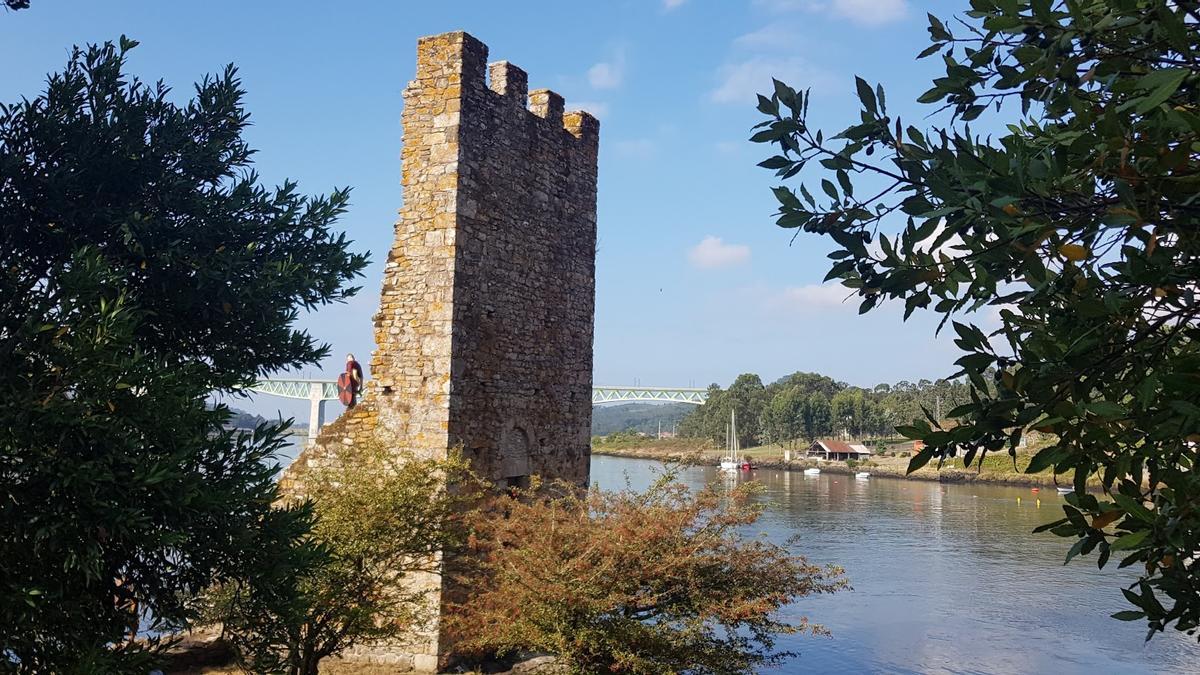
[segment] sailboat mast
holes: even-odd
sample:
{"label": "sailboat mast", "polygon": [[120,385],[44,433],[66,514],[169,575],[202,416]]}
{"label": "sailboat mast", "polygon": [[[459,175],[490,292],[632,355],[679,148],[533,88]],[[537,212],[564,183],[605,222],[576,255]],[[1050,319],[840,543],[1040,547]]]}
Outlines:
{"label": "sailboat mast", "polygon": [[731,457],[736,461],[736,454],[739,448],[738,445],[737,429],[736,424],[736,409],[731,408]]}

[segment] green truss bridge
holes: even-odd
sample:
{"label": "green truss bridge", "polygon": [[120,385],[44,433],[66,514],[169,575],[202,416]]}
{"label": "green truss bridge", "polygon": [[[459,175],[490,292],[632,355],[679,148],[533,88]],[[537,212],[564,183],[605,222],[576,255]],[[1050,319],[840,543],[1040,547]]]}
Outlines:
{"label": "green truss bridge", "polygon": [[[326,401],[338,399],[336,381],[319,379],[266,379],[249,388],[252,392],[293,399],[308,400],[310,404],[309,429],[309,442],[314,441],[324,421]],[[625,386],[594,386],[592,390],[592,404],[624,402],[664,402],[685,403],[698,405],[704,403],[708,390],[699,388]]]}

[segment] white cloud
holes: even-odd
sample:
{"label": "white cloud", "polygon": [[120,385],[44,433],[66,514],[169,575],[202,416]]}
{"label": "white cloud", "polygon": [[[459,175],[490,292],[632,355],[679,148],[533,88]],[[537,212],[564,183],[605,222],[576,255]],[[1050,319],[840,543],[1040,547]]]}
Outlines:
{"label": "white cloud", "polygon": [[717,71],[718,84],[708,95],[712,101],[719,103],[753,104],[757,93],[769,93],[773,90],[771,80],[776,78],[798,89],[811,87],[815,90],[826,89],[837,86],[837,81],[831,74],[799,57],[779,58],[757,56],[744,60],[725,64]]}
{"label": "white cloud", "polygon": [[875,26],[893,22],[904,18],[907,12],[907,0],[833,0],[830,4],[830,8],[833,14],[841,16],[859,24]]}
{"label": "white cloud", "polygon": [[596,64],[589,69],[588,74],[588,80],[592,87],[596,89],[610,89],[615,88],[621,84],[622,75],[613,64],[602,62]]}
{"label": "white cloud", "polygon": [[641,138],[643,139],[630,139],[617,141],[613,144],[615,149],[620,156],[644,159],[648,158],[656,154],[657,148],[657,144],[651,139]]}
{"label": "white cloud", "polygon": [[754,0],[753,5],[770,12],[779,13],[783,13],[801,10],[810,10],[815,5],[822,4],[815,0]]}
{"label": "white cloud", "polygon": [[663,0],[663,6],[665,10],[670,11],[679,7],[683,5],[687,0]]}
{"label": "white cloud", "polygon": [[[965,243],[961,236],[955,233],[933,248],[934,243],[941,237],[945,230],[945,222],[943,218],[928,236],[914,244],[914,250],[926,253],[931,253],[939,259],[944,256],[949,259],[956,259],[964,256],[968,253],[960,248]],[[877,260],[884,257],[882,246],[879,237],[875,237],[866,247],[869,254]],[[899,249],[898,239],[900,234],[896,232],[891,232],[886,234],[895,248]]]}
{"label": "white cloud", "polygon": [[718,153],[726,155],[734,155],[739,153],[746,146],[746,142],[722,141],[715,142],[715,147]]}
{"label": "white cloud", "polygon": [[713,269],[740,265],[750,261],[750,248],[746,245],[725,243],[722,238],[709,235],[688,251],[688,259],[694,267],[702,269]]}
{"label": "white cloud", "polygon": [[569,108],[573,110],[583,110],[588,112],[598,119],[604,119],[608,114],[610,109],[607,103],[595,101],[570,102]]}
{"label": "white cloud", "polygon": [[854,290],[847,288],[836,282],[819,284],[811,284],[783,289],[768,300],[768,305],[773,308],[797,312],[824,310],[848,309],[857,312],[858,301],[854,296]]}
{"label": "white cloud", "polygon": [[798,32],[780,23],[773,23],[757,30],[742,35],[736,38],[733,43],[735,47],[750,49],[787,49],[796,46],[800,39]]}
{"label": "white cloud", "polygon": [[950,259],[955,259],[965,256],[967,252],[959,249],[965,242],[959,234],[955,233],[942,242],[934,250],[933,245],[943,234],[946,228],[944,219],[942,218],[929,236],[914,245],[915,249],[926,253],[930,253],[939,258],[944,256]]}
{"label": "white cloud", "polygon": [[593,88],[598,90],[615,89],[621,85],[624,78],[626,63],[624,50],[618,50],[610,60],[597,63],[590,68],[587,73],[588,81]]}
{"label": "white cloud", "polygon": [[882,25],[903,19],[908,13],[908,0],[756,0],[754,4],[771,12],[782,13],[800,11],[823,13],[849,20],[860,25],[873,26]]}

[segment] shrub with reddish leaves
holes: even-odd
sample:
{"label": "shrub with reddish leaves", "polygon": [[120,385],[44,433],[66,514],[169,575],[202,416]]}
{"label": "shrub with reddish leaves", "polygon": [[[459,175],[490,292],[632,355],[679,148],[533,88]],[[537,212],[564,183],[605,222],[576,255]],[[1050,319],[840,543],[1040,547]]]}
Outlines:
{"label": "shrub with reddish leaves", "polygon": [[847,586],[841,568],[815,566],[781,546],[744,534],[761,514],[760,487],[750,482],[727,489],[715,484],[695,492],[680,483],[675,471],[667,471],[648,491],[581,491],[562,484],[540,485],[499,498],[490,508],[479,510],[468,554],[457,559],[456,583],[469,590],[452,609],[448,622],[459,655],[469,658],[525,652],[556,653],[575,672],[656,673],[660,672],[741,673],[788,658],[790,653],[773,651],[777,635],[799,633],[827,634],[824,628],[805,619],[790,623],[779,616],[781,607],[808,595],[834,592]]}

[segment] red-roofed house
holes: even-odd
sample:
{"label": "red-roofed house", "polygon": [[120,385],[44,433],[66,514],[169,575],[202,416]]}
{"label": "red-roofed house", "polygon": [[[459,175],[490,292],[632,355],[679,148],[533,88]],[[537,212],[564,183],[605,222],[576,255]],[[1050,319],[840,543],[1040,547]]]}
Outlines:
{"label": "red-roofed house", "polygon": [[831,461],[860,460],[869,459],[872,453],[866,446],[858,444],[850,444],[842,441],[832,440],[818,440],[807,449],[806,456],[819,458]]}

